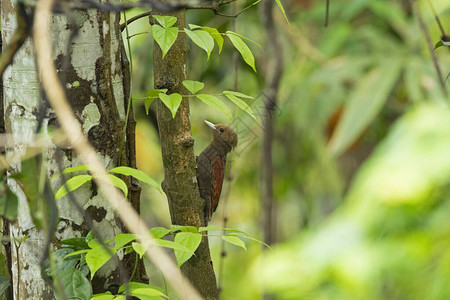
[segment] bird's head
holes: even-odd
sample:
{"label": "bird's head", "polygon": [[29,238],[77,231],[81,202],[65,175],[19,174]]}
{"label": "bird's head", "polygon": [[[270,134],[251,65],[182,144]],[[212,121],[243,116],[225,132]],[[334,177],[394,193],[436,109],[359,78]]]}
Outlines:
{"label": "bird's head", "polygon": [[217,147],[219,151],[226,153],[230,152],[231,150],[237,146],[238,141],[238,137],[234,129],[228,126],[221,124],[216,125],[210,122],[205,120],[205,123],[211,128],[213,135],[213,144]]}

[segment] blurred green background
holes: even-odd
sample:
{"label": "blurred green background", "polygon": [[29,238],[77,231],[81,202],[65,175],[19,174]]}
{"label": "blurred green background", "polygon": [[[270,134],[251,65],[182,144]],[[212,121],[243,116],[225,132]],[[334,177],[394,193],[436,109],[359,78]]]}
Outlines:
{"label": "blurred green background", "polygon": [[[220,237],[210,239],[214,266],[222,284],[221,298],[226,299],[261,299],[265,293],[279,299],[450,299],[450,121],[449,100],[440,86],[425,39],[417,18],[418,11],[423,18],[434,44],[440,40],[441,35],[428,1],[341,0],[331,2],[328,28],[324,27],[325,1],[285,0],[283,4],[290,21],[288,26],[279,10],[275,8],[275,20],[283,46],[279,54],[284,56],[285,68],[281,81],[273,142],[276,242],[270,250],[248,239],[246,251],[228,244],[222,268],[222,245]],[[212,221],[212,225],[223,226],[223,215],[229,216],[227,227],[241,230],[262,240],[260,193],[260,174],[264,79],[267,59],[265,51],[250,45],[255,56],[258,73],[254,73],[239,56],[238,90],[257,99],[250,104],[260,120],[256,123],[226,100],[235,115],[231,125],[238,131],[240,144],[230,158],[232,180],[225,182],[220,205]],[[142,98],[153,87],[152,66],[152,38],[148,20],[142,19],[129,26],[131,37],[133,68],[133,93],[136,118],[138,167],[155,178],[164,179],[159,141],[152,114],[145,114]],[[226,42],[220,56],[215,48],[209,62],[204,51],[191,43],[187,69],[189,79],[205,82],[205,93],[216,94],[233,88],[232,43]],[[202,120],[229,124],[227,117],[195,100],[190,100],[192,127],[196,156],[212,139]],[[142,214],[150,226],[170,225],[167,202],[164,196],[150,189],[143,192]],[[256,6],[237,17],[237,32],[263,45],[268,42]],[[232,29],[232,19],[216,16],[211,11],[189,11],[186,16],[189,23],[218,28],[222,32]],[[450,34],[450,0],[431,1],[445,30]],[[450,71],[450,52],[447,46],[434,50],[445,80]],[[150,268],[150,281],[160,282],[160,273]],[[237,11],[253,2],[237,1]],[[143,12],[135,9],[127,17]]]}

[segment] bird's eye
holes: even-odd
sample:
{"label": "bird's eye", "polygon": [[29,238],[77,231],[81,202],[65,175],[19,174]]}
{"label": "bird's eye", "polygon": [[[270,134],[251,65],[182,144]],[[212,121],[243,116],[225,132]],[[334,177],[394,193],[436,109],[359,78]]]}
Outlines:
{"label": "bird's eye", "polygon": [[220,128],[220,132],[224,132],[224,128]]}

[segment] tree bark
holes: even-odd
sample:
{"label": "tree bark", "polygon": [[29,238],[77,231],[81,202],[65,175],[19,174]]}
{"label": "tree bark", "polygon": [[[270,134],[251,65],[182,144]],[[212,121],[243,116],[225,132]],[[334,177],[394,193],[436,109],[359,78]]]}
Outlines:
{"label": "tree bark", "polygon": [[[196,160],[193,149],[194,141],[191,134],[189,99],[184,98],[174,119],[168,109],[159,99],[157,106],[157,116],[165,175],[162,187],[167,196],[172,223],[179,225],[190,225],[199,227],[204,225],[203,211],[204,203],[200,197],[196,177]],[[181,33],[163,60],[160,47],[155,43],[154,48],[154,85],[156,89],[168,89],[168,94],[175,93],[188,94],[181,82],[186,79],[186,64],[188,49],[185,35]],[[207,237],[205,236],[202,241],[194,256],[181,267],[182,271],[205,299],[216,299],[218,295],[216,280],[212,264]],[[176,25],[180,29],[185,29],[185,14],[183,10],[173,13],[156,12],[153,14],[176,16],[178,21]]]}
{"label": "tree bark", "polygon": [[271,244],[275,241],[276,225],[276,207],[274,202],[273,187],[273,156],[272,145],[274,137],[274,117],[277,107],[278,90],[283,70],[283,63],[282,46],[273,19],[273,14],[274,0],[263,0],[261,4],[260,18],[264,26],[267,37],[266,57],[265,60],[267,64],[265,78],[264,107],[263,126],[264,130],[263,137],[261,163],[260,193],[262,212],[262,221],[264,233],[264,243]]}
{"label": "tree bark", "polygon": [[[117,166],[125,116],[125,108],[123,72],[121,57],[119,19],[119,14],[90,10],[86,11],[71,11],[74,22],[69,22],[65,15],[53,16],[51,27],[54,59],[73,110],[89,140],[108,169]],[[12,167],[17,171],[21,170],[20,158],[25,148],[20,144],[32,142],[35,131],[39,125],[44,135],[50,135],[50,131],[58,127],[56,117],[44,99],[40,95],[32,44],[29,38],[15,56],[13,65],[7,68],[4,75],[4,107],[6,132],[11,133],[15,144],[7,153],[9,161],[14,162]],[[53,299],[53,291],[41,275],[40,259],[44,251],[46,235],[37,230],[31,218],[27,200],[20,188],[13,180],[8,180],[11,188],[19,197],[19,219],[11,228],[11,240],[30,237],[20,244],[13,243],[12,252],[12,274],[14,285],[14,298],[19,299]],[[96,227],[104,239],[111,239],[116,234],[123,232],[122,226],[112,209],[97,191],[95,185],[84,185],[75,193],[77,201],[93,219]],[[83,214],[74,209],[66,197],[57,200],[59,215],[59,222],[55,235],[57,240],[78,236],[84,236],[90,229]],[[59,172],[57,157],[62,157],[62,164],[64,168],[78,165],[82,163],[71,148],[59,148],[52,144],[46,151],[46,175],[51,176]],[[108,263],[97,272],[93,284],[94,292],[101,292],[120,284],[118,266],[113,263]],[[2,2],[2,42],[7,45],[16,25],[16,18],[14,12],[15,1],[6,0]],[[55,192],[62,184],[59,178],[51,181],[51,186]],[[133,156],[127,153],[122,162],[129,163]],[[77,27],[78,35],[71,41],[70,36]],[[71,53],[67,53],[68,42],[72,42],[69,48]],[[135,151],[128,146],[126,151]],[[127,265],[131,270],[134,265]]]}

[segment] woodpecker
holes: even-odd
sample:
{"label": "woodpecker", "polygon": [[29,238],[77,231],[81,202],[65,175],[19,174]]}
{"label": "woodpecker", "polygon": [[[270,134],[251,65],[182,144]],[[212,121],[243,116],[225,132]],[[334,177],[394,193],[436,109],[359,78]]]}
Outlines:
{"label": "woodpecker", "polygon": [[205,204],[204,211],[205,227],[211,219],[212,215],[217,208],[219,201],[224,177],[226,162],[226,155],[230,152],[237,146],[238,140],[237,134],[232,128],[222,124],[215,125],[210,122],[205,120],[205,123],[211,128],[213,136],[213,140],[209,146],[204,150],[202,151],[197,160],[197,179],[201,198],[204,199]]}

